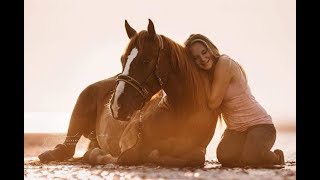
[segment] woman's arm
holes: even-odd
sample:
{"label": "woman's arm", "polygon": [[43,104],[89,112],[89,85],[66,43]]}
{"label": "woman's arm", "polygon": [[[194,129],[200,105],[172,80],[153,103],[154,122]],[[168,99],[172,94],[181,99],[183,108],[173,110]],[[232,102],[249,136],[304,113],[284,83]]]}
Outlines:
{"label": "woman's arm", "polygon": [[228,86],[233,76],[232,65],[232,61],[229,57],[221,56],[218,62],[217,62],[213,76],[213,81],[211,87],[211,92],[209,98],[208,104],[209,108],[213,110],[217,109],[220,105],[223,99]]}

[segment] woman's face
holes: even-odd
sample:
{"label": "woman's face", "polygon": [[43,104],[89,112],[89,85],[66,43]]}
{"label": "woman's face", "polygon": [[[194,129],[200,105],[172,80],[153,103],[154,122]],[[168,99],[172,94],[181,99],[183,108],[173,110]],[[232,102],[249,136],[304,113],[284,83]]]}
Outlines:
{"label": "woman's face", "polygon": [[194,60],[199,67],[204,70],[210,70],[213,64],[213,58],[209,51],[203,44],[199,42],[195,42],[194,44],[189,47],[190,51]]}

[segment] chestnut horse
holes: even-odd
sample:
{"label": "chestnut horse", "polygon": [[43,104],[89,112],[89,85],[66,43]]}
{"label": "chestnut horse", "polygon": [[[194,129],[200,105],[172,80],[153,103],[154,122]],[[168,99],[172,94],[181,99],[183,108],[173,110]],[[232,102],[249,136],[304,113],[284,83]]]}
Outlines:
{"label": "chestnut horse", "polygon": [[[137,33],[125,20],[125,29],[130,40],[121,60],[123,69],[120,75],[93,84],[86,88],[80,95],[73,111],[69,126],[75,126],[81,120],[95,122],[95,128],[87,128],[96,130],[96,138],[100,148],[91,149],[84,155],[84,159],[91,164],[98,164],[117,163],[121,165],[136,165],[150,162],[161,165],[178,167],[189,166],[203,166],[205,161],[206,148],[214,134],[219,113],[209,110],[206,98],[210,88],[206,72],[199,69],[193,61],[186,48],[182,46],[165,36],[156,34],[153,22],[149,19],[148,29]],[[41,154],[43,161],[52,158],[49,152]],[[92,127],[92,122],[87,124]],[[78,136],[84,135],[84,132]]]}
{"label": "chestnut horse", "polygon": [[[122,72],[117,78],[116,88],[110,103],[110,107],[113,118],[123,121],[129,121],[120,139],[114,145],[108,144],[106,140],[98,137],[98,141],[102,149],[108,151],[118,143],[121,153],[119,157],[112,157],[109,155],[103,158],[106,153],[100,152],[96,149],[91,154],[91,161],[97,161],[102,159],[104,163],[112,162],[124,165],[135,165],[150,162],[166,166],[203,166],[205,159],[206,148],[213,136],[218,118],[218,113],[211,111],[207,106],[206,96],[209,91],[209,81],[206,73],[198,68],[191,59],[186,48],[173,41],[165,36],[156,34],[153,23],[149,18],[148,30],[143,30],[138,33],[125,21],[126,32],[130,40],[125,52],[121,58],[123,68]],[[165,95],[159,103],[151,105],[144,109],[142,114],[137,115],[137,110],[141,109],[144,105],[159,89],[163,89]],[[110,134],[110,125],[102,115],[97,124],[97,134]],[[94,159],[92,154],[101,155],[100,159]],[[105,121],[107,125],[102,125]]]}

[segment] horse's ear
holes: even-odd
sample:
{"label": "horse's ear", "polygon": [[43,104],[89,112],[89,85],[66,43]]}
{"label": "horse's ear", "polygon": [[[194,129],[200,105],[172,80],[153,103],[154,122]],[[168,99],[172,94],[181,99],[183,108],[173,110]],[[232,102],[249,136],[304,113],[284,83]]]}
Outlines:
{"label": "horse's ear", "polygon": [[148,33],[151,38],[155,38],[156,33],[155,30],[153,22],[149,19],[147,20],[149,20],[148,29]]}
{"label": "horse's ear", "polygon": [[125,21],[125,27],[127,34],[130,40],[137,32],[128,24],[127,20],[125,20]]}

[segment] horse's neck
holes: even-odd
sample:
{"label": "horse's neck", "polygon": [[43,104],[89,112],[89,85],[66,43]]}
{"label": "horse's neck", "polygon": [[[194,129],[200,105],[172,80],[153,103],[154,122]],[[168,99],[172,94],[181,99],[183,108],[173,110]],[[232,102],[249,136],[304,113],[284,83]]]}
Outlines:
{"label": "horse's neck", "polygon": [[206,97],[208,90],[209,85],[209,81],[207,73],[198,69],[195,64],[190,64],[190,62],[187,58],[189,57],[183,49],[176,49],[181,47],[173,45],[165,45],[166,49],[170,49],[170,55],[169,59],[171,66],[172,71],[168,74],[168,80],[164,89],[167,95],[170,102],[175,109],[185,111],[183,112],[190,111],[191,114],[195,111],[203,111],[203,109],[207,108]]}
{"label": "horse's neck", "polygon": [[185,114],[187,113],[185,112],[193,112],[193,106],[192,102],[191,93],[192,87],[188,86],[188,84],[184,81],[182,76],[175,74],[173,74],[170,78],[170,80],[167,85],[164,89],[167,95],[168,100],[173,110],[176,111],[177,116],[181,116]]}

